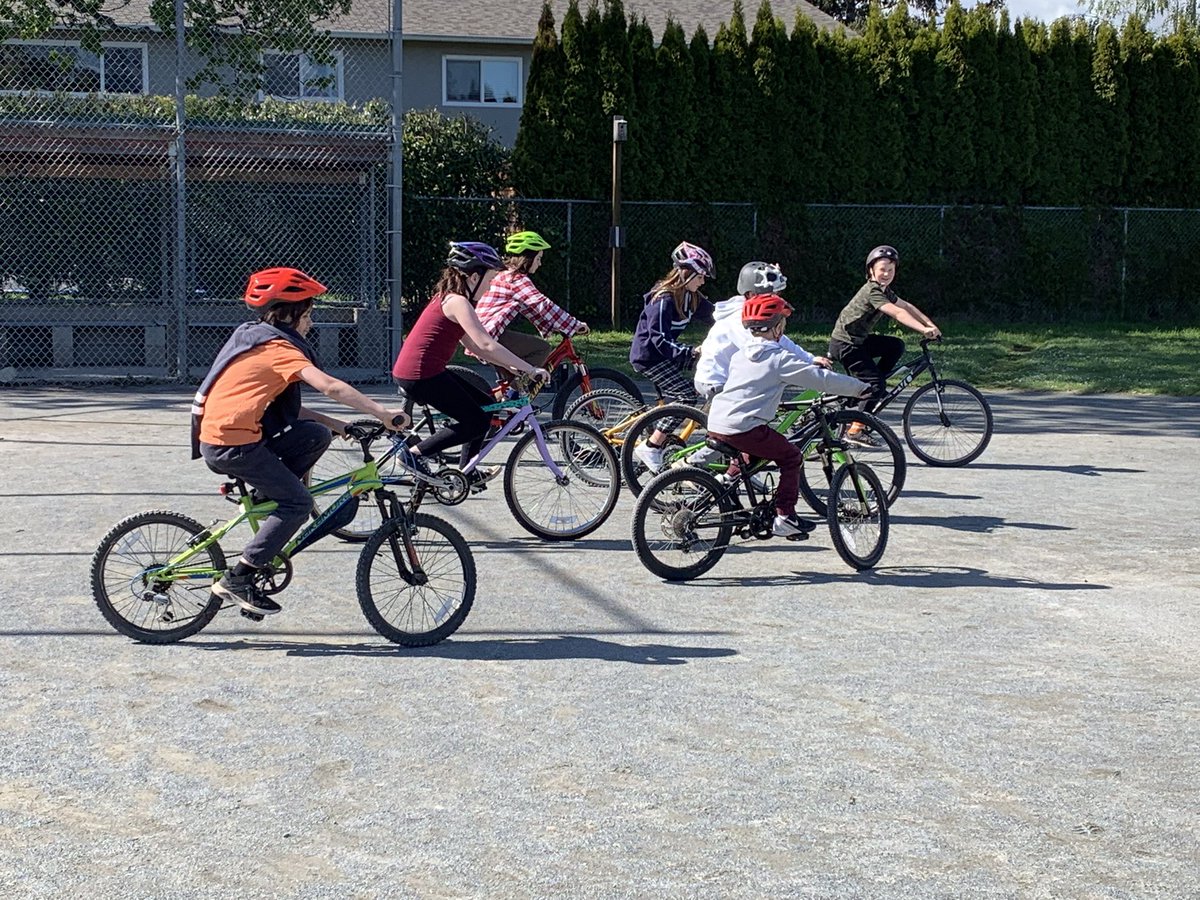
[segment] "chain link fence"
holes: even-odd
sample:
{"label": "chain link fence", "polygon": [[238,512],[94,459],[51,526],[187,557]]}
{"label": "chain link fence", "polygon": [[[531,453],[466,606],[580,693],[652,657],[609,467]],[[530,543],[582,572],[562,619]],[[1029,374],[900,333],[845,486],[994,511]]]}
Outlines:
{"label": "chain link fence", "polygon": [[181,77],[193,77],[207,60],[224,59],[216,78],[188,85],[182,116],[177,108],[175,39],[132,19],[145,4],[123,6],[96,53],[83,34],[58,28],[37,41],[9,40],[0,44],[0,383],[56,383],[127,378],[197,382],[234,326],[250,317],[240,299],[250,272],[284,264],[309,271],[331,289],[315,307],[312,340],[322,366],[346,379],[380,379],[389,366],[388,183],[391,138],[388,4],[374,6],[379,22],[355,21],[360,38],[334,37],[336,22],[292,42],[288,51],[187,53]]}
{"label": "chain link fence", "polygon": [[[796,320],[830,323],[863,280],[867,250],[883,242],[897,245],[903,260],[897,289],[936,318],[1002,324],[1072,322],[1194,323],[1200,319],[1200,301],[1188,286],[1188,261],[1200,246],[1200,210],[1081,208],[836,205],[793,205],[768,212],[749,204],[700,204],[625,202],[621,209],[628,245],[622,250],[619,319],[627,330],[635,323],[644,293],[668,270],[670,249],[682,239],[707,247],[717,262],[717,277],[707,291],[720,300],[736,291],[736,276],[743,263],[756,258],[780,263],[789,279],[788,298],[797,308]],[[535,279],[547,294],[579,316],[603,328],[611,323],[610,235],[611,205],[588,201],[421,198],[430,219],[452,219],[458,231],[440,236],[499,241],[506,231],[524,227],[538,231],[553,245]],[[429,278],[412,280],[406,267],[407,292],[418,302],[428,297]]]}
{"label": "chain link fence", "polygon": [[[68,32],[43,40],[0,43],[0,383],[59,383],[135,377],[189,383],[199,380],[232,327],[248,316],[239,299],[250,271],[287,264],[313,273],[331,289],[316,308],[314,341],[322,367],[350,381],[384,379],[391,363],[391,136],[390,20],[319,32],[299,50],[258,54],[251,95],[228,96],[246,85],[246,71],[189,93],[180,123],[175,96],[174,44],[160,32],[118,22],[95,54]],[[626,330],[635,322],[643,294],[667,270],[670,248],[684,239],[713,251],[719,273],[709,293],[718,299],[733,293],[739,266],[755,257],[782,264],[799,320],[828,323],[861,282],[864,253],[877,243],[895,243],[903,256],[899,290],[938,318],[1003,323],[1081,321],[1196,322],[1200,312],[1186,269],[1200,239],[1200,210],[811,205],[623,203],[624,228],[618,318]],[[537,279],[546,293],[598,328],[612,321],[609,203],[587,201],[411,197],[404,202],[404,295],[409,316],[428,299],[449,238],[500,241],[514,228],[536,229],[554,245]]]}

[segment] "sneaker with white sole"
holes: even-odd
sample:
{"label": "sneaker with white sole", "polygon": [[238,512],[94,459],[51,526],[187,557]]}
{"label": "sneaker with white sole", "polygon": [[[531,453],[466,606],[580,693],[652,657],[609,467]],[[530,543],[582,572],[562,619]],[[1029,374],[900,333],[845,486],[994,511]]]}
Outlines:
{"label": "sneaker with white sole", "polygon": [[861,430],[856,432],[851,431],[847,431],[844,436],[844,440],[849,444],[865,448],[877,448],[881,446],[881,442],[869,432],[865,430]]}
{"label": "sneaker with white sole", "polygon": [[652,472],[656,472],[662,468],[664,460],[664,449],[655,447],[647,443],[643,443],[634,447],[634,455]]}
{"label": "sneaker with white sole", "polygon": [[396,458],[399,463],[414,474],[429,480],[433,480],[433,474],[429,467],[428,463],[424,457],[413,453],[410,448],[405,447],[400,450]]}
{"label": "sneaker with white sole", "polygon": [[772,532],[775,536],[788,537],[802,534],[806,535],[815,530],[816,524],[809,520],[802,519],[795,514],[788,516],[777,515],[773,521]]}
{"label": "sneaker with white sole", "polygon": [[475,494],[479,493],[487,489],[487,482],[495,478],[502,470],[502,466],[481,466],[473,470],[468,477],[468,481],[470,493]]}
{"label": "sneaker with white sole", "polygon": [[247,611],[261,616],[277,614],[282,610],[280,605],[257,590],[253,584],[254,574],[236,575],[228,572],[221,580],[213,585],[212,592],[224,600],[235,604]]}

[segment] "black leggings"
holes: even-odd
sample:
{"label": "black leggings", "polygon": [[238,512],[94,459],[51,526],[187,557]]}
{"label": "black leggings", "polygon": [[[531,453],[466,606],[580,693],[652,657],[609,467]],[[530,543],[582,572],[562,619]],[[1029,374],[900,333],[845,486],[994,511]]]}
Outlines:
{"label": "black leggings", "polygon": [[[829,354],[831,358],[840,362],[849,374],[872,385],[873,395],[863,405],[864,411],[872,412],[886,393],[886,378],[903,354],[905,346],[903,339],[887,335],[871,334],[859,346],[832,339],[829,346]],[[855,401],[849,406],[856,406],[859,401]]]}
{"label": "black leggings", "polygon": [[489,429],[492,415],[481,408],[494,402],[494,398],[470,385],[452,372],[444,371],[436,375],[419,380],[397,379],[398,383],[409,397],[416,402],[430,406],[454,420],[415,446],[422,455],[428,456],[449,447],[461,444],[460,465],[464,465],[479,452]]}

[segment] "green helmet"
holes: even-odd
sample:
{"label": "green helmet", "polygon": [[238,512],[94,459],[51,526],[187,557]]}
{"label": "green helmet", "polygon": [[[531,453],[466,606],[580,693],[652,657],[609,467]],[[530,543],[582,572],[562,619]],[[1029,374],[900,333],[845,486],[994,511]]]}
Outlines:
{"label": "green helmet", "polygon": [[509,236],[505,245],[506,254],[513,256],[529,251],[540,251],[548,249],[552,246],[534,231],[520,231]]}

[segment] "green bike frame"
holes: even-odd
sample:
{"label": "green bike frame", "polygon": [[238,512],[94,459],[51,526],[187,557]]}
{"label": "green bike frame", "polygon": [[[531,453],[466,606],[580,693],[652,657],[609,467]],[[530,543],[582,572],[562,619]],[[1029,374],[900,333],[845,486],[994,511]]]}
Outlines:
{"label": "green bike frame", "polygon": [[[236,502],[241,508],[238,514],[215,529],[207,529],[190,541],[187,549],[170,560],[154,573],[157,580],[167,582],[195,579],[210,580],[221,577],[224,573],[211,567],[186,565],[187,561],[221,539],[245,521],[255,533],[259,528],[261,521],[277,508],[275,500],[254,504],[247,494]],[[331,518],[353,498],[367,492],[383,489],[384,485],[379,476],[377,461],[371,460],[352,472],[323,481],[309,488],[310,495],[319,496],[345,487],[344,492],[315,519],[290,540],[273,563],[289,558],[296,547]]]}

